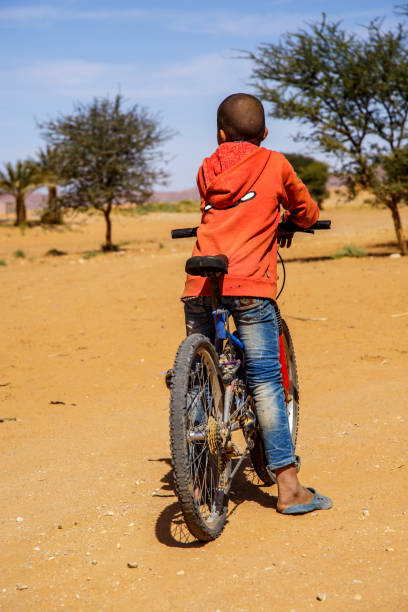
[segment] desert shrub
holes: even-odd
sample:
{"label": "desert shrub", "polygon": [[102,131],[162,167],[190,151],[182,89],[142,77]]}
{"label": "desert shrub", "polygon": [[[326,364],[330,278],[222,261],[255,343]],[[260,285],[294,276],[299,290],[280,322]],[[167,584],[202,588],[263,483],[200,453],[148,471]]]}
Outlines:
{"label": "desert shrub", "polygon": [[101,254],[103,252],[98,250],[97,250],[94,250],[86,252],[83,256],[84,259],[90,259]]}
{"label": "desert shrub", "polygon": [[350,245],[345,245],[342,249],[331,255],[331,258],[336,259],[347,257],[357,258],[366,256],[366,252],[359,247],[353,244],[348,244]]}

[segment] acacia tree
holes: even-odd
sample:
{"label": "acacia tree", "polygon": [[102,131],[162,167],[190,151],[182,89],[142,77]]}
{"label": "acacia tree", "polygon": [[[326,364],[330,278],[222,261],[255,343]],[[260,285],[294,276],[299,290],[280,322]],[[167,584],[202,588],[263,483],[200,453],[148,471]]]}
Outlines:
{"label": "acacia tree", "polygon": [[50,120],[38,125],[47,144],[58,152],[59,162],[59,173],[65,184],[61,198],[62,205],[76,209],[86,209],[91,206],[103,212],[106,223],[106,239],[103,250],[112,250],[116,248],[112,241],[112,232],[110,215],[113,206],[127,202],[138,204],[145,202],[152,195],[154,183],[163,183],[167,176],[163,169],[157,167],[157,163],[164,158],[160,150],[160,145],[172,136],[172,132],[160,126],[160,119],[143,108],[136,105],[125,110],[122,96],[118,94],[113,100],[108,97],[95,99],[89,104],[76,103],[73,113]]}
{"label": "acacia tree", "polygon": [[[375,20],[368,25],[363,36],[345,32],[339,22],[330,23],[323,13],[322,20],[296,33],[286,33],[278,44],[263,43],[256,52],[246,54],[254,63],[252,78],[258,95],[271,104],[271,115],[278,118],[298,120],[308,128],[306,132],[298,134],[297,139],[310,142],[339,159],[341,170],[350,177],[350,189],[354,188],[356,183],[372,189],[376,183],[375,163],[380,155],[388,155],[405,147],[408,140],[408,31],[404,24],[399,24],[394,31],[384,31],[382,22]],[[401,253],[406,255],[407,249],[401,232],[396,229],[402,225],[398,208],[392,198],[383,201],[391,210]]]}
{"label": "acacia tree", "polygon": [[38,177],[35,166],[31,160],[22,161],[18,160],[15,165],[9,162],[4,165],[6,171],[0,171],[0,190],[14,196],[16,201],[16,215],[15,226],[26,225],[27,217],[25,202],[25,195],[30,191],[38,187]]}
{"label": "acacia tree", "polygon": [[377,203],[385,203],[391,210],[399,243],[404,245],[403,233],[400,215],[395,215],[395,211],[398,211],[398,204],[403,203],[408,204],[408,146],[403,149],[399,149],[387,155],[381,155],[378,161],[382,171],[382,176],[377,178],[374,183],[374,191]]}
{"label": "acacia tree", "polygon": [[323,209],[323,202],[329,195],[326,186],[329,175],[327,163],[316,160],[312,157],[301,154],[293,153],[285,153],[285,156],[289,161],[301,179],[306,184],[311,195],[318,205],[321,210]]}

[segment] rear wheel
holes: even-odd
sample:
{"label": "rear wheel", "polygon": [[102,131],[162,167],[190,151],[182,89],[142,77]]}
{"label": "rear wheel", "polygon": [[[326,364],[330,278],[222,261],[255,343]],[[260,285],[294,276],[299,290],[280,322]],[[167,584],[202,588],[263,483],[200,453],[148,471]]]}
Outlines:
{"label": "rear wheel", "polygon": [[224,465],[220,451],[220,426],[223,410],[223,384],[217,356],[213,346],[207,338],[200,334],[191,334],[180,344],[175,360],[171,383],[170,420],[170,436],[172,460],[174,471],[175,488],[187,526],[192,534],[200,540],[207,541],[217,538],[224,528],[227,510],[228,496],[223,493],[227,485],[229,473],[229,464]]}
{"label": "rear wheel", "polygon": [[[282,331],[284,347],[289,379],[289,393],[290,401],[286,403],[286,407],[291,435],[294,448],[295,448],[297,439],[299,418],[299,387],[296,360],[293,343],[286,321],[282,320]],[[273,473],[267,470],[267,462],[263,440],[258,425],[254,440],[254,446],[250,452],[252,464],[257,475],[264,484],[270,486],[276,483],[276,479]]]}

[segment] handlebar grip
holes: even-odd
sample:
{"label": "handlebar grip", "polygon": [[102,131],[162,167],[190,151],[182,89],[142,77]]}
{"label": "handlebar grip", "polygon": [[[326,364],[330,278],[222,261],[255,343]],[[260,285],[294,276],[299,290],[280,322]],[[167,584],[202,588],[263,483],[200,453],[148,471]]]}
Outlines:
{"label": "handlebar grip", "polygon": [[193,227],[195,228],[185,228],[175,229],[171,230],[171,235],[172,239],[185,238],[195,237],[197,235],[197,231],[198,227]]}
{"label": "handlebar grip", "polygon": [[323,230],[331,229],[331,220],[318,220],[310,229]]}
{"label": "handlebar grip", "polygon": [[279,223],[278,227],[278,231],[283,232],[293,233],[298,232],[305,233],[309,233],[313,234],[315,230],[326,230],[331,228],[331,220],[325,220],[317,221],[315,224],[308,228],[303,228],[297,225],[289,219],[283,222]]}

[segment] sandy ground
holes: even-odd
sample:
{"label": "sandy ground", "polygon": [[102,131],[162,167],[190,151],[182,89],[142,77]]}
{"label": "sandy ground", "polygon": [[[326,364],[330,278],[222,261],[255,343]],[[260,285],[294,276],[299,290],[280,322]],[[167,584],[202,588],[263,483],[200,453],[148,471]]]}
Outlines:
{"label": "sandy ground", "polygon": [[[185,528],[171,484],[168,432],[168,394],[161,375],[170,365],[184,333],[182,310],[178,297],[182,289],[184,261],[191,251],[192,240],[170,242],[169,229],[197,224],[197,215],[155,214],[144,217],[114,216],[114,240],[127,242],[124,253],[85,257],[103,241],[102,219],[74,217],[67,229],[46,231],[37,226],[23,232],[10,226],[0,226],[0,257],[9,265],[1,266],[0,425],[1,446],[0,531],[0,610],[101,610],[298,611],[312,609],[340,610],[408,610],[408,588],[406,579],[408,499],[407,475],[408,377],[408,260],[388,256],[397,251],[389,213],[385,210],[337,208],[322,215],[333,219],[334,230],[314,236],[301,236],[286,254],[288,281],[280,302],[294,339],[301,382],[301,423],[298,450],[302,456],[301,481],[334,498],[333,510],[290,518],[275,513],[276,490],[258,486],[249,465],[235,481],[226,529],[217,541],[202,546],[192,540]],[[350,242],[365,248],[371,257],[333,260],[325,258]],[[60,257],[44,256],[53,247],[68,253]],[[404,210],[404,224],[408,226],[408,209]],[[13,255],[20,248],[27,257]]]}

